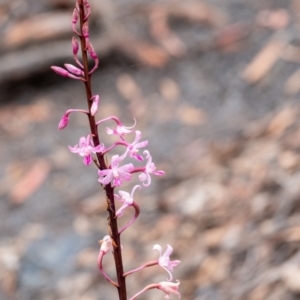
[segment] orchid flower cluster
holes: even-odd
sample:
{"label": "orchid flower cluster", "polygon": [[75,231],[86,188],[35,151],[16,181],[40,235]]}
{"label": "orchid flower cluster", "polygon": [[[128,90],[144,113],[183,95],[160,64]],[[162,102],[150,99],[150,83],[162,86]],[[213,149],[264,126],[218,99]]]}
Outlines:
{"label": "orchid flower cluster", "polygon": [[[99,65],[99,60],[89,38],[89,29],[88,22],[92,11],[88,0],[76,0],[72,21],[72,28],[75,35],[72,39],[72,48],[74,60],[77,65],[65,64],[65,68],[55,66],[51,67],[53,71],[62,76],[84,82],[87,99],[88,109],[70,109],[66,111],[59,122],[58,129],[61,130],[68,127],[71,113],[82,113],[86,115],[89,121],[90,131],[86,136],[80,138],[78,143],[73,147],[69,146],[70,151],[82,157],[84,165],[88,166],[94,163],[98,170],[98,181],[106,192],[107,210],[109,214],[108,223],[109,233],[102,239],[97,264],[105,279],[117,288],[120,300],[127,300],[126,284],[125,278],[130,275],[148,267],[157,265],[163,268],[168,274],[167,281],[150,284],[129,299],[134,300],[147,290],[158,289],[164,292],[167,300],[172,293],[180,299],[181,295],[178,290],[180,281],[173,282],[172,270],[181,262],[177,260],[170,260],[173,249],[169,244],[164,252],[161,246],[156,244],[153,249],[159,251],[159,259],[148,262],[133,270],[124,272],[122,258],[121,234],[136,220],[140,212],[139,206],[134,200],[135,193],[143,187],[150,187],[152,175],[160,176],[165,175],[163,171],[157,170],[150,153],[146,148],[148,144],[148,140],[142,140],[142,132],[135,129],[136,119],[131,127],[124,126],[119,117],[113,116],[97,121],[95,117],[99,107],[100,97],[92,93],[91,77]],[[108,122],[115,122],[114,128],[106,127],[106,134],[117,136],[117,141],[108,147],[99,141],[98,126]],[[115,262],[117,281],[115,281],[108,276],[103,268],[103,257],[112,252]],[[121,187],[123,183],[132,179],[134,173],[139,173],[138,177],[140,184],[135,185],[130,193],[122,190],[115,194],[115,189]],[[122,228],[118,228],[118,218],[122,217],[125,211],[130,208],[134,208],[134,214],[131,220]],[[106,155],[116,147],[123,149],[122,155],[113,155],[109,164]],[[126,135],[135,133],[134,141],[128,142]],[[120,207],[116,210],[115,199],[121,203]],[[89,69],[89,60],[93,60],[93,68]],[[133,163],[123,163],[128,157]],[[81,60],[78,54],[81,48]],[[135,166],[134,162],[139,162],[139,166]],[[143,149],[142,154],[138,152]]]}

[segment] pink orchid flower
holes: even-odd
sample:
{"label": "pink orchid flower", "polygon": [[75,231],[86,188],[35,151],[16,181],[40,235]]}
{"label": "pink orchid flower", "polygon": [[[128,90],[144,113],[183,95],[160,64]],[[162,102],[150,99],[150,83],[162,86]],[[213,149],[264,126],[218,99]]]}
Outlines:
{"label": "pink orchid flower", "polygon": [[103,184],[106,185],[110,183],[113,179],[113,186],[119,186],[121,185],[123,181],[128,181],[130,180],[132,175],[130,173],[134,168],[133,164],[129,163],[119,167],[119,165],[122,160],[122,158],[118,155],[114,155],[111,160],[111,167],[110,169],[100,170],[98,172],[99,177],[98,181]]}
{"label": "pink orchid flower", "polygon": [[72,153],[76,153],[83,157],[83,162],[86,166],[87,165],[91,164],[92,158],[91,152],[92,153],[98,153],[103,151],[104,150],[104,146],[105,145],[101,144],[97,146],[95,148],[91,139],[91,135],[90,134],[85,138],[86,137],[81,137],[79,141],[79,144],[77,144],[73,147],[68,146],[70,147],[69,148]]}
{"label": "pink orchid flower", "polygon": [[163,254],[162,251],[162,247],[159,245],[157,244],[153,246],[153,250],[157,250],[160,252],[160,256],[158,261],[158,265],[160,266],[168,272],[170,276],[168,280],[169,281],[171,281],[173,278],[171,272],[173,271],[174,267],[178,265],[181,262],[178,260],[171,261],[170,258],[171,253],[172,255],[173,249],[170,245],[167,245],[167,248],[165,252]]}
{"label": "pink orchid flower", "polygon": [[170,294],[173,294],[177,296],[179,300],[181,297],[181,295],[178,290],[179,290],[180,281],[178,280],[177,279],[176,283],[170,282],[160,282],[158,287],[156,287],[166,293],[165,299],[170,299]]}
{"label": "pink orchid flower", "polygon": [[119,195],[115,194],[114,197],[122,203],[123,203],[121,207],[117,210],[116,215],[117,217],[121,217],[123,215],[124,211],[127,207],[132,206],[134,202],[133,197],[134,193],[136,190],[141,188],[141,186],[139,185],[135,185],[132,190],[130,194],[127,192],[123,191],[119,191]]}
{"label": "pink orchid flower", "polygon": [[150,174],[161,176],[165,174],[165,172],[161,170],[160,171],[156,171],[156,167],[154,163],[152,162],[152,158],[148,150],[146,150],[143,152],[146,156],[146,160],[147,158],[148,160],[145,167],[143,171],[139,176],[140,181],[145,182],[145,181],[147,182],[142,184],[147,187],[151,184],[151,179]]}
{"label": "pink orchid flower", "polygon": [[136,120],[134,118],[134,125],[133,125],[129,127],[124,126],[120,121],[118,121],[116,129],[111,129],[107,127],[106,130],[107,134],[119,135],[120,137],[124,137],[126,134],[131,133],[133,128],[134,128],[136,124]]}
{"label": "pink orchid flower", "polygon": [[136,136],[133,142],[127,146],[127,150],[126,153],[129,153],[129,156],[138,160],[143,161],[143,157],[138,154],[139,150],[138,148],[142,148],[147,146],[148,145],[148,141],[147,140],[145,141],[139,142],[141,138],[141,131],[136,131]]}

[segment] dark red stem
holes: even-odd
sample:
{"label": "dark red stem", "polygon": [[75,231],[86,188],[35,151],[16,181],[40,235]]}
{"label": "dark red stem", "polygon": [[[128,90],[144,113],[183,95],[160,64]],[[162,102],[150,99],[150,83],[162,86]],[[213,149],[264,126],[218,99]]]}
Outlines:
{"label": "dark red stem", "polygon": [[[114,190],[110,183],[104,187],[106,195],[107,205],[107,210],[109,214],[108,225],[109,229],[109,233],[114,242],[114,257],[117,276],[119,300],[127,300],[126,286],[125,277],[123,277],[123,265],[121,251],[121,246],[120,235],[118,232],[117,218],[115,218],[115,211]],[[85,80],[84,84],[85,84],[86,95],[89,111],[88,117],[94,145],[96,146],[100,145],[100,141],[98,133],[95,119],[90,112],[92,104],[92,101],[89,100],[93,97],[91,85],[91,76],[89,73],[87,51],[87,47],[85,38],[83,37],[82,28],[84,21],[84,8],[82,0],[79,0],[79,8],[80,20],[81,36],[79,36],[81,42],[82,60],[84,68]],[[107,168],[104,157],[101,153],[96,153],[100,168],[102,170]]]}

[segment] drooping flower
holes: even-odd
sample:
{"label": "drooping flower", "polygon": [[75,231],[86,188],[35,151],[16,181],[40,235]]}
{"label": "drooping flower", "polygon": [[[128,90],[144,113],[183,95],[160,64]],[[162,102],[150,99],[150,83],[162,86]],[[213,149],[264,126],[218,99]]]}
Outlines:
{"label": "drooping flower", "polygon": [[121,185],[123,181],[128,181],[130,180],[132,175],[130,173],[134,168],[133,164],[129,163],[119,167],[120,162],[122,161],[122,157],[119,157],[119,155],[114,155],[111,160],[111,167],[110,169],[100,170],[98,172],[99,177],[98,181],[103,184],[106,185],[110,183],[113,179],[113,186],[119,186]]}
{"label": "drooping flower", "polygon": [[170,282],[160,282],[157,288],[161,290],[166,293],[165,299],[170,299],[170,294],[173,294],[177,296],[179,300],[181,297],[181,295],[178,290],[179,290],[180,281],[178,280],[177,279],[176,283]]}
{"label": "drooping flower", "polygon": [[173,278],[171,272],[173,271],[174,267],[178,265],[181,262],[178,260],[171,261],[170,258],[171,253],[172,255],[173,249],[170,245],[167,245],[167,248],[165,252],[163,254],[162,251],[162,247],[159,245],[157,244],[153,246],[153,250],[158,250],[160,254],[159,260],[158,261],[158,265],[160,266],[168,272],[170,277],[169,277],[168,281],[171,281]]}
{"label": "drooping flower", "polygon": [[112,238],[108,235],[107,235],[103,238],[104,239],[99,241],[99,242],[101,246],[99,252],[97,260],[97,263],[98,267],[105,279],[115,286],[118,287],[118,284],[109,277],[106,273],[103,268],[103,258],[107,253],[111,251],[113,252],[113,242]]}
{"label": "drooping flower", "polygon": [[116,129],[111,129],[107,127],[106,130],[107,134],[119,135],[120,137],[124,137],[126,134],[131,133],[133,128],[134,128],[136,124],[136,120],[134,118],[134,125],[129,127],[124,126],[121,122],[118,122]]}
{"label": "drooping flower", "polygon": [[145,141],[139,142],[141,138],[141,131],[136,131],[136,135],[135,139],[132,143],[127,146],[127,151],[125,152],[129,153],[129,156],[138,160],[143,161],[143,157],[138,154],[139,150],[138,148],[142,148],[147,146],[148,145],[148,141],[147,140]]}
{"label": "drooping flower", "polygon": [[109,235],[105,235],[107,236],[104,236],[103,240],[99,241],[100,245],[101,243],[100,252],[102,251],[105,255],[106,254],[110,251],[113,251],[112,239],[111,238]]}
{"label": "drooping flower", "polygon": [[127,207],[132,206],[134,202],[133,197],[134,193],[136,190],[141,188],[141,186],[139,185],[135,185],[132,190],[130,194],[127,192],[123,191],[119,191],[119,195],[115,194],[114,197],[122,203],[123,203],[121,207],[117,210],[116,215],[117,217],[121,217],[123,215],[124,211]]}
{"label": "drooping flower", "polygon": [[[146,156],[146,160],[147,158],[148,160],[145,167],[143,171],[139,176],[140,181],[144,182],[143,185],[147,187],[151,184],[151,179],[150,174],[155,174],[153,175],[161,176],[165,174],[165,172],[161,170],[160,171],[156,171],[156,167],[154,163],[152,162],[152,158],[148,150],[146,150],[143,152]],[[145,182],[146,180],[146,184]]]}
{"label": "drooping flower", "polygon": [[87,165],[91,164],[92,160],[92,156],[91,153],[98,153],[103,151],[104,150],[104,146],[105,145],[101,144],[97,146],[95,148],[91,139],[91,135],[90,134],[85,138],[86,137],[81,137],[78,144],[77,143],[74,147],[70,147],[69,145],[69,148],[72,153],[76,153],[83,157],[83,161],[85,165]]}

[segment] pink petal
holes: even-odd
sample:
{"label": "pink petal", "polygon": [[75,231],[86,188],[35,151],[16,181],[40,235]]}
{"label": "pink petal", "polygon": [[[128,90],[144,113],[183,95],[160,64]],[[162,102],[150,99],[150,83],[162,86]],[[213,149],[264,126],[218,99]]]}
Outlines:
{"label": "pink petal", "polygon": [[166,250],[163,254],[162,256],[163,258],[168,257],[172,254],[173,250],[173,248],[169,245],[167,245],[167,249]]}
{"label": "pink petal", "polygon": [[79,141],[79,147],[82,148],[86,146],[87,146],[87,142],[88,138],[86,139],[85,137],[81,137]]}
{"label": "pink petal", "polygon": [[129,206],[129,205],[125,203],[126,204],[124,204],[117,210],[116,215],[118,217],[122,217],[125,209]]}
{"label": "pink petal", "polygon": [[98,171],[98,175],[101,177],[104,176],[106,177],[100,178],[98,180],[99,182],[105,185],[109,184],[111,182],[113,175],[112,176],[112,171],[109,169],[104,170]]}
{"label": "pink petal", "polygon": [[76,145],[73,147],[68,146],[69,150],[73,153],[79,153],[81,151],[78,147],[78,145]]}
{"label": "pink petal", "polygon": [[147,177],[145,173],[141,173],[139,176],[139,180],[142,181],[142,182],[147,180]]}
{"label": "pink petal", "polygon": [[119,170],[120,180],[121,181],[125,180],[126,181],[130,181],[130,180],[132,176],[130,173],[124,172]]}
{"label": "pink petal", "polygon": [[98,153],[103,151],[104,150],[104,146],[105,145],[101,144],[97,146],[92,148],[92,150],[94,153]]}
{"label": "pink petal", "polygon": [[134,168],[133,164],[131,163],[127,164],[126,164],[118,168],[119,171],[124,172],[131,172]]}
{"label": "pink petal", "polygon": [[114,134],[114,131],[111,129],[107,127],[106,126],[106,130],[107,134]]}
{"label": "pink petal", "polygon": [[140,148],[145,147],[148,145],[148,141],[146,139],[145,141],[137,143],[135,146],[136,148]]}
{"label": "pink petal", "polygon": [[159,171],[153,171],[152,174],[159,176],[165,175],[165,172],[161,170]]}
{"label": "pink petal", "polygon": [[135,138],[132,144],[136,144],[141,138],[141,131],[137,131],[135,132],[136,134]]}
{"label": "pink petal", "polygon": [[162,247],[160,245],[156,244],[153,246],[153,250],[155,250],[159,251],[161,257],[162,253]]}
{"label": "pink petal", "polygon": [[86,155],[88,156],[84,156],[83,161],[84,164],[86,165],[90,165],[92,160],[92,159],[91,155]]}
{"label": "pink petal", "polygon": [[119,155],[114,155],[111,160],[111,168],[114,169],[118,168],[120,162]]}

